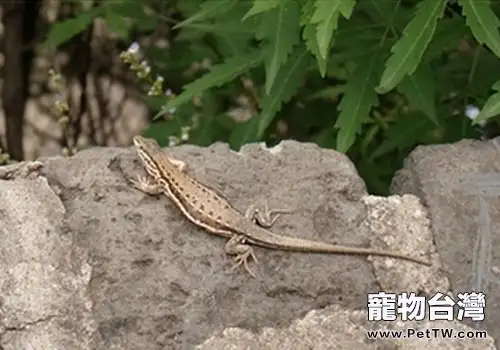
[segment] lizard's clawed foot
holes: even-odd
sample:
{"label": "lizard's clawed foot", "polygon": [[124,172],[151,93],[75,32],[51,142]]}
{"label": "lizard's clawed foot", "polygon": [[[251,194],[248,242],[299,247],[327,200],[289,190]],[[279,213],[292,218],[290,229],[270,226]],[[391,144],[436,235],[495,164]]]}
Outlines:
{"label": "lizard's clawed foot", "polygon": [[129,179],[129,183],[130,182],[132,186],[141,191],[151,195],[157,195],[162,193],[162,187],[159,183],[149,181],[146,177],[141,176],[137,175],[135,179],[133,178]]}
{"label": "lizard's clawed foot", "polygon": [[246,270],[252,277],[256,278],[255,273],[249,268],[248,263],[248,259],[251,258],[257,263],[259,263],[253,251],[253,248],[245,243],[245,236],[234,236],[225,244],[225,250],[227,254],[236,255],[234,259],[235,264],[233,266],[231,270],[235,269],[242,265],[244,266]]}
{"label": "lizard's clawed foot", "polygon": [[251,276],[255,278],[257,277],[255,273],[249,268],[248,263],[248,258],[253,258],[255,262],[256,260],[255,256],[252,250],[238,255],[234,258],[235,263],[231,269],[232,270],[233,270],[237,268],[243,264],[246,270]]}
{"label": "lizard's clawed foot", "polygon": [[255,205],[250,205],[245,213],[245,217],[250,220],[258,224],[263,227],[268,228],[272,226],[280,216],[282,214],[287,214],[293,212],[297,210],[291,209],[277,209],[269,210],[267,199],[264,202],[264,212],[260,211]]}

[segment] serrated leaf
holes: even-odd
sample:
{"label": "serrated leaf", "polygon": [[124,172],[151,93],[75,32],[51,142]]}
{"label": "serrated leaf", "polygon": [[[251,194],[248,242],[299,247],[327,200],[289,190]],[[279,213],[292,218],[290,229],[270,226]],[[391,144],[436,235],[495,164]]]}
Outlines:
{"label": "serrated leaf", "polygon": [[285,0],[272,10],[260,16],[261,21],[256,33],[256,37],[260,40],[265,40],[267,46],[269,51],[265,61],[266,75],[265,90],[267,94],[270,91],[280,67],[286,62],[295,45],[300,41],[300,9],[297,0]]}
{"label": "serrated leaf", "polygon": [[162,110],[155,118],[165,114],[168,110],[189,102],[193,97],[202,93],[206,90],[213,87],[220,86],[227,83],[256,66],[262,63],[266,51],[254,51],[245,55],[243,55],[227,59],[224,63],[219,64],[212,67],[211,71],[195,81],[184,86],[183,92],[168,102]]}
{"label": "serrated leaf", "polygon": [[413,145],[416,144],[419,139],[426,131],[431,130],[436,127],[426,118],[420,113],[408,113],[398,118],[396,122],[391,125],[384,136],[384,141],[375,150],[370,156],[368,162],[370,162],[379,157],[395,150],[400,150]]}
{"label": "serrated leaf", "polygon": [[492,86],[497,92],[490,96],[485,103],[478,116],[473,120],[473,124],[477,124],[482,121],[488,120],[490,118],[495,116],[500,115],[500,81],[498,81]]}
{"label": "serrated leaf", "polygon": [[350,16],[355,6],[355,0],[316,0],[315,5],[315,11],[311,19],[310,23],[317,24],[316,31],[316,39],[319,47],[319,51],[322,58],[326,60],[329,50],[331,41],[338,24],[338,18],[341,13],[347,20]]}
{"label": "serrated leaf", "polygon": [[428,65],[421,65],[413,75],[405,77],[398,87],[398,89],[407,99],[412,106],[419,109],[434,122],[435,126],[440,126],[436,113],[436,106],[435,101],[436,97],[435,92],[435,77],[431,69]]}
{"label": "serrated leaf", "polygon": [[478,116],[474,119],[472,124],[475,125],[483,121],[485,121],[495,116],[500,115],[500,81],[496,81],[492,86],[492,89],[498,92],[491,95],[486,101]]}
{"label": "serrated leaf", "polygon": [[97,7],[87,11],[79,14],[74,18],[69,19],[64,21],[53,24],[50,30],[44,43],[43,44],[44,48],[55,48],[83,31],[91,24],[94,18],[98,16],[102,13],[103,9],[102,7]]}
{"label": "serrated leaf", "polygon": [[299,46],[291,55],[286,64],[282,66],[276,78],[278,83],[275,84],[270,92],[262,99],[260,104],[261,108],[261,112],[259,118],[257,137],[261,138],[277,112],[281,109],[282,103],[289,101],[302,85],[304,76],[307,70],[309,59],[308,52],[304,46]]}
{"label": "serrated leaf", "polygon": [[[305,43],[309,50],[314,56],[318,65],[319,70],[322,78],[324,78],[326,74],[328,61],[321,56],[320,50],[317,42],[316,31],[316,25],[312,24],[307,24],[303,30],[303,38]],[[330,49],[330,45],[328,49]]]}
{"label": "serrated leaf", "polygon": [[[315,10],[314,8],[314,4],[311,0],[305,3],[302,9],[301,26],[304,26],[302,34],[303,39],[310,52],[313,54],[316,59],[319,69],[321,76],[324,78],[326,74],[328,60],[321,56],[316,35],[317,25],[309,22]],[[329,51],[331,46],[331,40],[327,50]]]}
{"label": "serrated leaf", "polygon": [[251,9],[245,14],[242,20],[243,21],[250,17],[260,13],[269,11],[276,7],[279,4],[280,0],[253,0],[253,5]]}
{"label": "serrated leaf", "polygon": [[377,88],[378,93],[384,93],[392,89],[401,82],[405,75],[409,75],[413,74],[418,66],[425,51],[435,31],[438,19],[443,15],[446,4],[446,0],[425,0],[417,5],[417,11],[414,17],[408,24],[404,30],[403,35],[394,45],[391,50],[392,54],[388,60],[380,84]]}
{"label": "serrated leaf", "polygon": [[300,27],[304,26],[310,22],[311,18],[315,11],[314,2],[312,1],[306,1],[302,7],[301,12]]}
{"label": "serrated leaf", "polygon": [[371,108],[378,102],[377,95],[375,91],[381,60],[380,55],[378,52],[372,57],[367,57],[364,61],[358,62],[358,67],[345,86],[345,93],[338,107],[340,113],[337,121],[334,127],[339,129],[336,149],[340,152],[347,152],[354,143],[356,134],[360,131],[362,124],[368,119]]}
{"label": "serrated leaf", "polygon": [[459,2],[462,7],[463,14],[466,18],[466,22],[470,28],[476,39],[479,43],[484,44],[492,50],[498,58],[500,55],[500,36],[499,29],[500,21],[491,8],[490,1],[486,0],[476,1],[478,0],[460,0]]}
{"label": "serrated leaf", "polygon": [[207,1],[203,2],[200,6],[201,10],[185,20],[175,25],[172,29],[177,29],[195,22],[212,18],[227,12],[236,4],[237,0],[219,0],[215,1]]}

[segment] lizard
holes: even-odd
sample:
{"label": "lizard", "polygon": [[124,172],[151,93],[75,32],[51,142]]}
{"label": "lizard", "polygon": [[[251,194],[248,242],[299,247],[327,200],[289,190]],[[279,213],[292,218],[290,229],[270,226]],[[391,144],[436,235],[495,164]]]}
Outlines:
{"label": "lizard", "polygon": [[223,237],[228,239],[224,248],[226,254],[235,256],[233,269],[243,265],[251,276],[256,277],[255,273],[248,267],[248,260],[252,259],[258,265],[258,261],[251,245],[278,250],[317,253],[368,255],[382,256],[410,261],[428,266],[432,266],[430,262],[424,260],[393,252],[375,250],[367,248],[343,246],[294,237],[276,234],[269,230],[280,215],[292,211],[287,209],[269,210],[266,203],[265,211],[261,212],[252,204],[244,214],[237,210],[226,198],[213,188],[203,184],[193,177],[187,174],[185,162],[174,158],[171,154],[163,150],[155,140],[137,135],[132,139],[138,156],[147,173],[147,178],[139,175],[129,179],[132,186],[148,195],[157,195],[164,194],[175,204],[189,221],[215,235]]}

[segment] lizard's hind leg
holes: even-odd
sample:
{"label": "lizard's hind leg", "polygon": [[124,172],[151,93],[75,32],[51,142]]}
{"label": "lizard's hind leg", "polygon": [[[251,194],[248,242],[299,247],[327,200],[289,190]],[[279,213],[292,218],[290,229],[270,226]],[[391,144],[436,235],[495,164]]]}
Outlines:
{"label": "lizard's hind leg", "polygon": [[255,255],[251,246],[245,243],[246,239],[245,236],[239,235],[235,235],[229,239],[225,246],[225,253],[232,255],[236,255],[234,259],[235,263],[231,270],[233,270],[243,264],[245,268],[250,274],[252,277],[256,278],[255,274],[248,266],[248,259],[251,258],[257,263],[259,263]]}

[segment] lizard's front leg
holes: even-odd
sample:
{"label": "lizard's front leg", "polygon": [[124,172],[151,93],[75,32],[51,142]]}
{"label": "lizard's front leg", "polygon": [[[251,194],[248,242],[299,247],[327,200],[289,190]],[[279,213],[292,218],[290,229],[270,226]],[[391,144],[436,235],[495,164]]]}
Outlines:
{"label": "lizard's front leg", "polygon": [[184,172],[186,169],[186,163],[180,160],[173,158],[170,155],[168,158],[171,163],[175,166],[182,172]]}
{"label": "lizard's front leg", "polygon": [[243,264],[248,273],[249,272],[252,277],[256,278],[255,274],[248,266],[248,259],[251,258],[257,263],[258,263],[257,259],[253,251],[253,249],[250,245],[246,244],[246,240],[245,236],[239,235],[233,235],[225,245],[225,253],[232,255],[237,255],[233,260],[237,263],[232,267],[232,271],[233,270]]}
{"label": "lizard's front leg", "polygon": [[290,209],[280,209],[268,210],[268,204],[267,199],[264,203],[264,212],[262,212],[254,205],[249,206],[245,213],[245,217],[250,220],[257,223],[261,226],[267,228],[271,227],[276,221],[280,216],[281,214],[285,214],[294,212],[296,210]]}
{"label": "lizard's front leg", "polygon": [[152,195],[158,195],[162,193],[163,193],[163,187],[157,182],[152,180],[148,180],[148,178],[141,176],[137,175],[135,179],[133,178],[129,179],[129,180],[133,187],[145,193]]}

